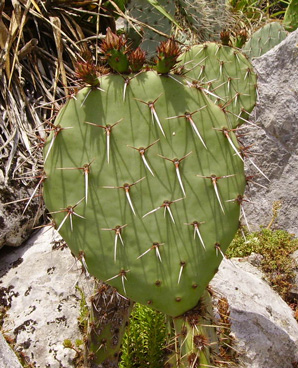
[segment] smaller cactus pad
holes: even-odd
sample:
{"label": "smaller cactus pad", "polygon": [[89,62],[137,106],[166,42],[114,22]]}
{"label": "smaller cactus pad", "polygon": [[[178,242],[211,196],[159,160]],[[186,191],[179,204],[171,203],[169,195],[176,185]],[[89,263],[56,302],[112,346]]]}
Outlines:
{"label": "smaller cactus pad", "polygon": [[250,59],[258,57],[264,54],[270,50],[277,45],[287,37],[287,33],[282,25],[278,22],[272,22],[267,24],[255,32],[249,40],[245,44],[242,50]]}
{"label": "smaller cactus pad", "polygon": [[203,88],[208,96],[212,100],[218,105],[224,107],[230,128],[235,128],[239,125],[242,124],[254,107],[256,99],[256,76],[250,63],[243,54],[236,49],[216,43],[206,43],[194,46],[179,57],[183,66],[183,72],[190,84],[197,84],[198,88]]}
{"label": "smaller cactus pad", "polygon": [[[172,24],[171,20],[165,16],[157,9],[146,0],[132,0],[128,2],[127,7],[129,11],[130,16],[145,24],[143,27],[142,24],[139,28],[143,35],[142,40],[140,45],[141,49],[147,53],[148,58],[155,56],[157,48],[160,42],[165,40],[166,38],[153,30],[156,30],[167,35],[171,34]],[[172,1],[162,0],[157,1],[170,16],[174,17],[175,13],[175,3]],[[133,37],[133,31],[131,28],[130,32],[130,36]],[[149,25],[151,28],[146,27],[145,25]]]}

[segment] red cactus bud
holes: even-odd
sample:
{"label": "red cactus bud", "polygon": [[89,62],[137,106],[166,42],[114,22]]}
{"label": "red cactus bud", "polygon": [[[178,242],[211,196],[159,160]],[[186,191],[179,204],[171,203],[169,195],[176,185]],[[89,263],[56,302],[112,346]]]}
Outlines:
{"label": "red cactus bud", "polygon": [[123,39],[125,38],[112,32],[108,27],[106,37],[101,44],[101,48],[105,55],[105,58],[112,69],[119,73],[127,73],[129,70],[129,65],[127,55],[126,55],[130,48],[127,45],[127,40]]}
{"label": "red cactus bud", "polygon": [[230,43],[230,32],[225,30],[224,29],[221,33],[220,31],[220,37],[222,44],[228,46]]}
{"label": "red cactus bud", "polygon": [[243,48],[242,47],[245,43],[247,41],[248,35],[247,31],[245,29],[241,29],[243,30],[240,30],[238,34],[236,36],[236,42],[235,46],[239,48]]}
{"label": "red cactus bud", "polygon": [[247,40],[248,36],[248,35],[247,31],[244,29],[242,29],[241,31],[240,29],[239,36],[241,39],[244,44]]}
{"label": "red cactus bud", "polygon": [[130,65],[132,72],[139,72],[142,68],[145,62],[146,58],[146,54],[139,46],[138,48],[130,53],[128,57]]}
{"label": "red cactus bud", "polygon": [[112,50],[115,50],[127,52],[128,50],[127,44],[127,40],[124,39],[124,37],[118,35],[112,32],[112,31],[109,26],[109,28],[107,28],[106,38],[102,41],[101,48],[104,53],[107,54]]}
{"label": "red cactus bud", "polygon": [[75,75],[79,80],[85,84],[87,84],[94,87],[98,86],[100,83],[98,77],[100,74],[104,74],[100,68],[91,62],[79,62],[76,64],[75,71]]}
{"label": "red cactus bud", "polygon": [[165,57],[174,57],[177,59],[178,57],[181,53],[180,49],[177,43],[172,36],[171,38],[166,41],[161,42],[160,46],[157,49],[157,51],[159,55],[161,54]]}
{"label": "red cactus bud", "polygon": [[162,42],[158,48],[157,47],[157,52],[156,69],[158,73],[164,74],[168,73],[175,64],[177,61],[178,56],[182,53],[179,46],[172,36],[171,38],[166,41]]}

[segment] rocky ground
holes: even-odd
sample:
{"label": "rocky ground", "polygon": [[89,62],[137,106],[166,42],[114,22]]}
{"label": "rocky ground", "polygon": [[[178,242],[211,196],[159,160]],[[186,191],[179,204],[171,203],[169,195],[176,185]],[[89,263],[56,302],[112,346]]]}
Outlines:
{"label": "rocky ground", "polygon": [[[76,355],[75,351],[64,347],[64,340],[74,341],[83,337],[78,327],[78,319],[81,313],[80,302],[83,294],[88,301],[93,292],[93,280],[84,273],[80,262],[75,259],[56,231],[43,229],[39,231],[20,248],[2,249],[0,270],[1,284],[1,304],[8,307],[3,320],[2,332],[9,341],[14,342],[14,349],[25,357],[38,368],[75,368],[73,360]],[[231,333],[235,341],[235,347],[239,354],[242,367],[257,368],[293,368],[298,359],[298,324],[294,317],[292,310],[268,284],[259,269],[251,264],[249,260],[233,259],[223,261],[210,286],[213,291],[216,305],[216,298],[223,297],[227,299],[230,311]],[[14,368],[20,366],[12,352],[0,355],[0,366]],[[5,345],[3,338],[0,344]]]}

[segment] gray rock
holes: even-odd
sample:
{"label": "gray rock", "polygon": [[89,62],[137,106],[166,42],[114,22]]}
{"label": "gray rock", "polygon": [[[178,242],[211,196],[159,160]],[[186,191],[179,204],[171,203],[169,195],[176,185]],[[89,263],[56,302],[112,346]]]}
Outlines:
{"label": "gray rock", "polygon": [[6,341],[3,336],[1,332],[0,334],[0,367],[7,368],[22,368],[22,366],[19,361],[15,354]]}
{"label": "gray rock", "polygon": [[232,260],[224,260],[221,265],[211,284],[212,289],[220,296],[227,298],[229,304],[231,325],[231,329],[232,333],[235,337],[236,349],[240,354],[241,365],[246,368],[294,368],[294,363],[298,364],[298,324],[293,315],[293,312],[277,293],[273,291],[263,278],[263,274],[255,267],[248,262],[234,259]]}
{"label": "gray rock", "polygon": [[243,140],[245,145],[254,144],[250,152],[257,154],[250,157],[272,181],[269,182],[263,177],[258,172],[252,165],[248,165],[248,176],[251,172],[256,175],[255,181],[268,187],[267,190],[251,184],[247,194],[253,203],[245,203],[245,211],[252,229],[257,229],[259,225],[267,225],[272,217],[272,206],[275,201],[280,201],[281,205],[276,223],[278,227],[298,235],[298,218],[297,214],[298,202],[298,106],[298,29],[277,46],[262,56],[254,60],[253,63],[258,75],[258,90],[259,100],[253,113],[254,119],[261,129],[250,129],[251,134]]}
{"label": "gray rock", "polygon": [[261,264],[264,258],[261,254],[258,254],[253,252],[246,258],[248,262],[252,264],[254,266],[259,267]]}
{"label": "gray rock", "polygon": [[69,339],[74,343],[76,339],[83,339],[78,326],[78,318],[80,314],[80,294],[75,287],[77,283],[84,292],[87,300],[93,292],[93,279],[88,279],[82,271],[80,262],[76,261],[55,230],[51,229],[42,229],[30,239],[23,247],[11,248],[6,247],[1,250],[1,261],[0,270],[2,294],[6,294],[6,299],[2,296],[5,304],[9,307],[3,323],[3,331],[11,338],[15,339],[15,349],[29,357],[31,363],[35,364],[36,368],[69,368],[74,367],[72,361],[75,356],[75,351],[63,347],[64,340]]}

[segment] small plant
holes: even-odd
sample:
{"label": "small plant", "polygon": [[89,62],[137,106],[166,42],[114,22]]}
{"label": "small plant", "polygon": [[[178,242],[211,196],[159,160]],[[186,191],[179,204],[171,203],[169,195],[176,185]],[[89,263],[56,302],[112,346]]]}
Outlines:
{"label": "small plant", "polygon": [[76,340],[74,344],[70,339],[65,339],[63,342],[63,346],[64,348],[73,350],[76,354],[72,361],[75,367],[78,368],[83,368],[84,366],[84,355],[82,347],[84,343],[83,342],[82,340]]}
{"label": "small plant", "polygon": [[80,311],[78,319],[78,323],[80,331],[81,331],[82,335],[86,335],[87,333],[88,324],[89,308],[87,303],[85,294],[83,290],[77,285],[76,284],[76,289],[79,293],[81,298],[80,299]]}
{"label": "small plant", "polygon": [[293,237],[295,236],[283,230],[262,229],[260,232],[246,233],[246,241],[239,233],[232,242],[227,252],[227,257],[244,257],[248,256],[253,252],[263,256],[261,263],[261,270],[265,273],[270,284],[286,301],[290,301],[289,291],[291,287],[293,279],[293,260],[290,256],[294,251],[298,249],[298,239]]}
{"label": "small plant", "polygon": [[289,5],[285,13],[283,23],[287,31],[291,32],[297,29],[298,25],[298,1],[296,0],[291,0]]}
{"label": "small plant", "polygon": [[134,308],[130,317],[130,323],[123,339],[120,368],[134,368],[141,367],[160,368],[164,366],[165,356],[165,350],[167,334],[165,315],[150,308],[137,303]]}

